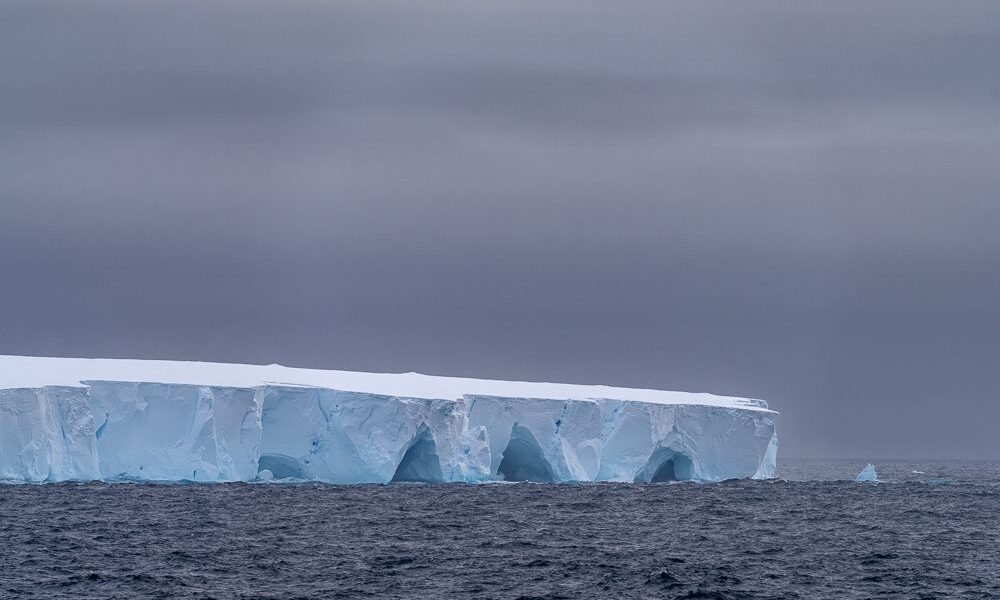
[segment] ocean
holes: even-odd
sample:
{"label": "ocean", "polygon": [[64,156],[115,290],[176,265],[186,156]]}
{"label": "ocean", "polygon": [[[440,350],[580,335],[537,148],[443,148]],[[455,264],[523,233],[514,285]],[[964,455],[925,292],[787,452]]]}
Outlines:
{"label": "ocean", "polygon": [[1000,463],[961,461],[875,461],[881,483],[854,483],[853,478],[867,461],[781,460],[776,481],[729,481],[716,484],[403,484],[342,486],[319,484],[183,484],[79,483],[0,485],[0,597],[13,599],[166,598],[498,598],[513,599],[701,598],[712,599],[861,598],[1000,598]]}

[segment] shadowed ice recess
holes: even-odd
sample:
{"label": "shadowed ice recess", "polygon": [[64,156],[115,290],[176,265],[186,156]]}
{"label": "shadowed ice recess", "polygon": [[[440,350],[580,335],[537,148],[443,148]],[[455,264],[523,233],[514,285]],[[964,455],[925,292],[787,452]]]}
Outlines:
{"label": "shadowed ice recess", "polygon": [[333,483],[534,481],[538,482],[599,481],[647,482],[694,481],[773,477],[777,450],[776,415],[762,401],[700,394],[595,386],[482,380],[406,374],[380,374],[294,369],[284,367],[157,361],[0,357],[0,479],[11,481],[120,480],[157,481],[255,481],[308,480]]}

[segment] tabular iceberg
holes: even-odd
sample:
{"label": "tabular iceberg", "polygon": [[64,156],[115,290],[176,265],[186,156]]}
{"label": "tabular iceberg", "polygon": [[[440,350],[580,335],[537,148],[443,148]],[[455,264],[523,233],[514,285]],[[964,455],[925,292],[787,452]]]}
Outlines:
{"label": "tabular iceberg", "polygon": [[114,480],[197,481],[310,480],[333,483],[533,481],[540,482],[587,481],[649,482],[773,477],[777,459],[776,415],[763,401],[701,394],[582,385],[516,382],[401,374],[377,374],[214,363],[0,356],[0,481]]}

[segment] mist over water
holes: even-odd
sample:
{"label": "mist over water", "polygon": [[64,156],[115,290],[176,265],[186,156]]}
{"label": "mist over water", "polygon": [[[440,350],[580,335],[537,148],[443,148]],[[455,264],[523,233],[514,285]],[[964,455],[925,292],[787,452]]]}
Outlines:
{"label": "mist over water", "polygon": [[531,484],[439,485],[405,484],[344,486],[305,484],[60,484],[0,486],[0,596],[23,598],[613,598],[1000,598],[1000,464],[982,462],[876,461],[883,484],[858,484],[851,481],[863,462],[784,460],[779,474],[788,480],[726,482],[719,484]]}

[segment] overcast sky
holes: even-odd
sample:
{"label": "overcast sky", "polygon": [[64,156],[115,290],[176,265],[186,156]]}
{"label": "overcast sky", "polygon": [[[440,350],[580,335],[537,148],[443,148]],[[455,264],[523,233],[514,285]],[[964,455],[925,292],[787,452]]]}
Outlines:
{"label": "overcast sky", "polygon": [[779,411],[782,456],[999,457],[1000,419],[1000,1],[588,2],[361,2],[3,2],[0,6],[0,354],[191,359],[667,388],[766,398]]}

